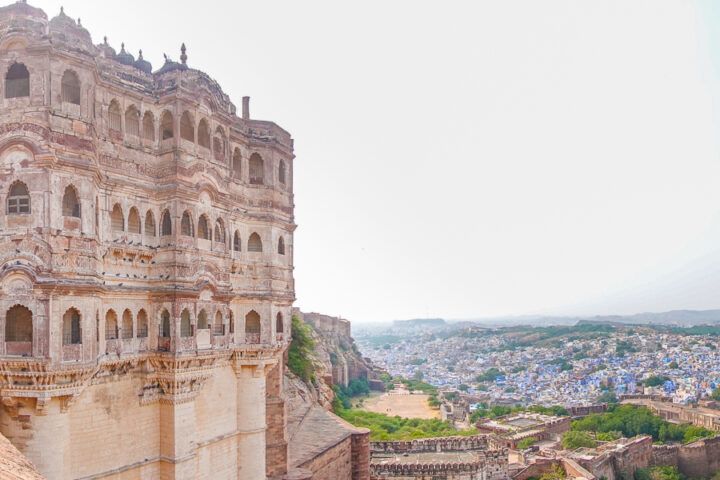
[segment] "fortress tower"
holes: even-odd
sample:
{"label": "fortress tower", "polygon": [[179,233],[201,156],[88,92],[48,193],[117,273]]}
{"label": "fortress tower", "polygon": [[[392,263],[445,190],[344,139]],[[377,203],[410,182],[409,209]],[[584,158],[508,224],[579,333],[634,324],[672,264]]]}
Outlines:
{"label": "fortress tower", "polygon": [[140,52],[136,58],[122,47],[118,53],[105,42],[94,46],[87,30],[63,12],[49,21],[44,12],[22,1],[0,9],[0,322],[0,431],[50,479],[102,478],[165,479],[244,479],[281,478],[287,471],[285,408],[282,391],[283,355],[289,343],[291,307],[294,297],[293,268],[293,142],[289,134],[272,122],[250,119],[248,98],[244,98],[241,117],[219,85],[205,73],[188,67],[184,45],[178,62],[168,60],[156,72]]}

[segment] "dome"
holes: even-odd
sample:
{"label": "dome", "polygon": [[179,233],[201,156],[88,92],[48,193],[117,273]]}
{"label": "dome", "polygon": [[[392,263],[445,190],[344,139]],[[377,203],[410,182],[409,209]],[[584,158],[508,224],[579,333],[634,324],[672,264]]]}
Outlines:
{"label": "dome", "polygon": [[127,52],[124,47],[124,43],[121,44],[121,50],[114,59],[122,64],[131,66],[135,63],[135,59],[133,55]]}
{"label": "dome", "polygon": [[103,44],[99,44],[98,47],[103,54],[104,54],[105,58],[114,59],[116,56],[116,51],[108,44],[107,37],[104,37],[104,42]]}
{"label": "dome", "polygon": [[49,23],[50,27],[67,27],[76,28],[77,26],[76,21],[64,13],[64,9],[65,8],[61,7],[60,13],[56,16],[51,19]]}
{"label": "dome", "polygon": [[172,61],[166,55],[165,59],[165,63],[163,65],[155,74],[163,74],[171,71],[178,70],[187,70],[187,65]]}
{"label": "dome", "polygon": [[28,5],[26,1],[20,0],[15,3],[0,8],[0,16],[10,15],[21,16],[40,19],[43,20],[47,20],[47,16],[42,9]]}
{"label": "dome", "polygon": [[152,72],[152,66],[150,62],[149,62],[144,59],[142,54],[142,50],[140,50],[138,59],[134,62],[134,66],[138,69],[146,73],[151,74]]}
{"label": "dome", "polygon": [[90,34],[81,24],[79,18],[77,22],[66,14],[61,6],[60,14],[49,21],[49,30],[52,38],[58,39],[69,44],[86,49],[93,47]]}

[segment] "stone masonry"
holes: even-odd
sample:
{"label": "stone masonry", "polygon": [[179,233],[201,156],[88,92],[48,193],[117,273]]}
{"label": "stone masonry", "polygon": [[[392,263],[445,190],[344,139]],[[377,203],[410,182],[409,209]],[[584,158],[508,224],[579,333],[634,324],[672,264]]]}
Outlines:
{"label": "stone masonry", "polygon": [[288,452],[283,388],[284,354],[289,344],[291,310],[294,299],[293,262],[293,141],[288,133],[272,122],[251,119],[247,96],[240,115],[220,86],[209,75],[189,67],[184,44],[178,62],[169,59],[156,71],[140,52],[136,58],[122,47],[118,53],[106,41],[94,45],[87,29],[63,12],[50,20],[43,11],[21,1],[0,9],[0,69],[3,73],[0,122],[0,431],[49,479],[91,478],[244,479],[281,478],[287,474]]}

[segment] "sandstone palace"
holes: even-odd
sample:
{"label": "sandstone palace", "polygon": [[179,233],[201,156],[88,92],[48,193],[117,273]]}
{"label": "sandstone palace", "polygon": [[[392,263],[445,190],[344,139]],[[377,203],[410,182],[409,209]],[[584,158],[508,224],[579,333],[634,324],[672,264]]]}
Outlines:
{"label": "sandstone palace", "polygon": [[209,75],[189,67],[184,46],[176,62],[168,58],[156,71],[140,52],[136,58],[122,47],[118,53],[105,42],[95,45],[83,25],[62,12],[50,20],[44,12],[22,1],[0,9],[0,59],[2,102],[0,116],[0,431],[49,479],[131,478],[136,479],[246,479],[283,478],[287,471],[286,408],[282,397],[283,357],[290,340],[290,319],[293,296],[293,141],[287,132],[272,122],[250,119],[248,97],[243,99],[241,115],[221,88]]}

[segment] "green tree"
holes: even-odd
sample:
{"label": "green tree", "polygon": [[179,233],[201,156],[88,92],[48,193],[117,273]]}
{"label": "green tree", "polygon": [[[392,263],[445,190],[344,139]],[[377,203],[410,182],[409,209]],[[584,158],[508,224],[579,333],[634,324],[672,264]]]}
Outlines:
{"label": "green tree", "polygon": [[712,398],[717,401],[720,401],[720,386],[719,386],[712,390]]}
{"label": "green tree", "polygon": [[673,361],[669,363],[668,368],[673,369],[678,369],[679,367],[678,363],[675,361]]}
{"label": "green tree", "polygon": [[477,382],[490,382],[494,381],[499,377],[504,375],[502,371],[494,367],[492,367],[483,373],[477,376],[476,379]]}
{"label": "green tree", "polygon": [[313,328],[306,324],[295,315],[293,315],[291,323],[292,335],[292,341],[288,353],[288,360],[287,365],[289,370],[300,378],[307,384],[311,381],[313,372],[312,354],[315,343],[311,336]]}
{"label": "green tree", "polygon": [[596,442],[588,433],[580,431],[568,431],[563,435],[562,440],[562,444],[563,448],[569,450],[573,450],[582,447],[596,447]]}
{"label": "green tree", "polygon": [[529,448],[536,443],[537,439],[536,437],[532,436],[519,440],[517,447],[520,450],[524,450]]}
{"label": "green tree", "polygon": [[566,473],[563,469],[559,463],[554,463],[550,471],[543,474],[540,478],[540,480],[562,480],[566,478]]}
{"label": "green tree", "polygon": [[422,381],[424,377],[424,373],[423,372],[418,370],[418,371],[415,372],[413,376],[416,380],[421,381]]}
{"label": "green tree", "polygon": [[465,384],[460,384],[458,387],[459,390],[463,392],[467,392],[469,390],[469,386]]}
{"label": "green tree", "polygon": [[598,403],[617,403],[618,400],[613,390],[610,391],[604,392],[600,395],[596,399]]}

